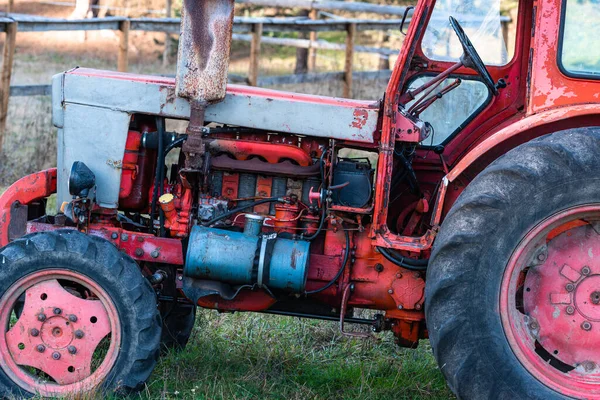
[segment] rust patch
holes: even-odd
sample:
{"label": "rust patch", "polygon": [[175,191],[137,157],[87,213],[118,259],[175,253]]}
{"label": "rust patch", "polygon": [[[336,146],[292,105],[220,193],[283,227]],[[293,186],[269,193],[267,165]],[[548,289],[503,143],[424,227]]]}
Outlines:
{"label": "rust patch", "polygon": [[367,124],[369,115],[368,116],[368,111],[363,109],[358,108],[354,110],[353,115],[354,119],[350,125],[350,127],[358,129],[361,129]]}

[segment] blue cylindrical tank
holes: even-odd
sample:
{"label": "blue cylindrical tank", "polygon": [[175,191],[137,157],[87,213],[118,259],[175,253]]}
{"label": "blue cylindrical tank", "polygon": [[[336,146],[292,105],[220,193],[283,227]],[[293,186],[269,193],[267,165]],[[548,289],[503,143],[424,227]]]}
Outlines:
{"label": "blue cylindrical tank", "polygon": [[272,235],[265,235],[261,236],[200,226],[194,226],[191,231],[184,270],[184,275],[193,278],[220,281],[236,285],[245,284],[257,284],[273,289],[281,289],[296,293],[300,293],[304,291],[307,276],[310,242],[301,240],[282,239]]}

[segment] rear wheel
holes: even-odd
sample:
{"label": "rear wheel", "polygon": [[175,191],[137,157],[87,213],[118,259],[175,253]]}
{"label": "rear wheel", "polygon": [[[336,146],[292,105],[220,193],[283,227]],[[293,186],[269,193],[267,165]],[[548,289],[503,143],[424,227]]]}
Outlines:
{"label": "rear wheel", "polygon": [[427,274],[426,309],[427,324],[435,356],[453,391],[462,399],[554,399],[571,398],[600,399],[600,156],[600,129],[578,129],[549,135],[518,147],[493,163],[474,180],[459,198],[446,218],[435,244]]}
{"label": "rear wheel", "polygon": [[122,392],[139,390],[152,371],[158,355],[161,327],[154,292],[133,260],[120,252],[109,242],[71,230],[32,234],[11,243],[0,251],[0,326],[5,327],[0,334],[0,397],[27,397],[38,394],[45,397],[68,396],[83,392],[101,393],[117,389]]}

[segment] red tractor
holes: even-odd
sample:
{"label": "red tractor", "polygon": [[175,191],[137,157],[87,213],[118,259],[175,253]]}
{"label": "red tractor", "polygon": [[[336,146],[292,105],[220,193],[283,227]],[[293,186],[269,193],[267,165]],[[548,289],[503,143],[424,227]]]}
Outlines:
{"label": "red tractor", "polygon": [[[400,346],[413,347],[427,337],[451,389],[462,399],[525,399],[600,398],[600,138],[600,12],[595,0],[520,0],[513,35],[502,35],[498,0],[421,0],[416,7],[386,92],[379,102],[320,97],[226,84],[234,0],[185,1],[177,80],[77,68],[56,76],[53,82],[53,123],[58,129],[58,167],[21,178],[0,197],[0,396],[60,396],[96,390],[138,391],[151,373],[162,346],[185,347],[194,323],[196,306],[227,312],[250,311],[338,321],[344,335],[368,336],[365,330],[349,331],[345,323],[369,325],[373,332],[392,330]],[[167,131],[166,120],[189,120],[185,134]],[[46,214],[46,199],[56,192],[59,212]],[[356,308],[381,310],[373,319],[353,316]],[[179,161],[166,166],[167,154],[181,146]]]}

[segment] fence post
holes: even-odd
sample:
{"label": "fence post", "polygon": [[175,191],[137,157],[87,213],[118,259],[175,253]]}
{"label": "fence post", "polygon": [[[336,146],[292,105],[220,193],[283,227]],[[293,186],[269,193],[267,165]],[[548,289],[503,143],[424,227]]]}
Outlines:
{"label": "fence post", "polygon": [[7,13],[9,13],[13,12],[14,6],[14,0],[8,0],[7,9]]}
{"label": "fence post", "polygon": [[263,23],[257,23],[252,25],[252,37],[250,53],[249,73],[248,80],[249,85],[254,86],[258,86],[259,62],[260,56],[261,40],[263,29]]}
{"label": "fence post", "polygon": [[[308,65],[308,70],[312,72],[316,71],[316,67],[317,49],[312,47],[312,43],[317,42],[317,31],[311,31],[309,37],[311,45],[309,48]],[[315,8],[310,12],[309,16],[311,20],[318,20],[318,12]]]}
{"label": "fence post", "polygon": [[0,78],[0,154],[2,151],[2,147],[4,138],[6,131],[6,127],[8,110],[10,91],[10,84],[16,43],[17,27],[18,29],[17,22],[11,22],[6,25],[6,37],[3,50],[2,66]]}
{"label": "fence post", "polygon": [[[170,59],[171,46],[170,42],[171,36],[169,32],[165,33],[165,43],[163,55],[163,67],[167,67],[169,63]],[[166,18],[171,18],[171,16],[172,0],[166,0]]]}
{"label": "fence post", "polygon": [[[389,55],[385,55],[381,54],[379,56],[378,69],[381,70],[389,70],[390,68],[390,64]],[[380,45],[378,45],[382,48],[384,48],[388,47],[389,43],[389,35],[386,31],[382,31],[381,34]]]}
{"label": "fence post", "polygon": [[354,46],[354,42],[356,30],[356,24],[352,23],[348,23],[346,27],[347,34],[346,39],[345,61],[344,76],[344,82],[343,97],[347,98],[351,98],[353,94],[352,91],[352,80],[353,64]]}
{"label": "fence post", "polygon": [[120,40],[118,58],[118,72],[127,72],[128,68],[128,56],[130,21],[128,19],[123,21],[119,23],[120,36]]}

